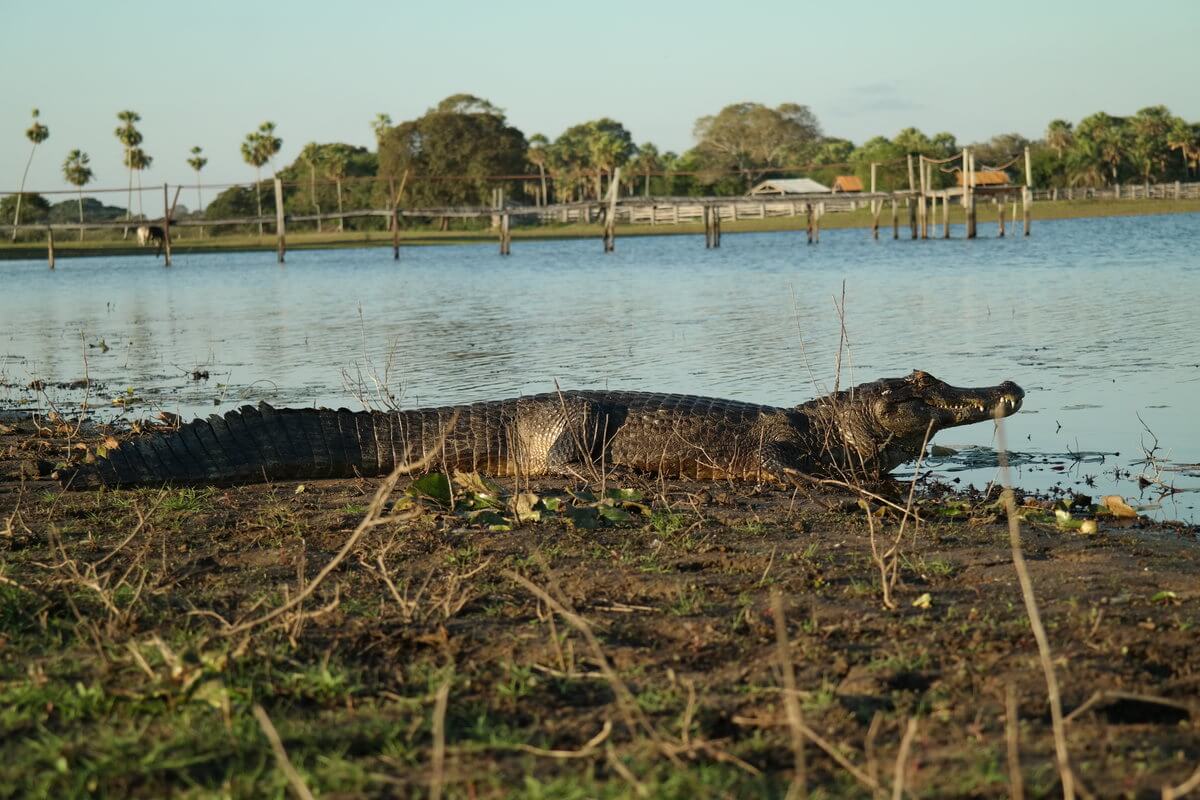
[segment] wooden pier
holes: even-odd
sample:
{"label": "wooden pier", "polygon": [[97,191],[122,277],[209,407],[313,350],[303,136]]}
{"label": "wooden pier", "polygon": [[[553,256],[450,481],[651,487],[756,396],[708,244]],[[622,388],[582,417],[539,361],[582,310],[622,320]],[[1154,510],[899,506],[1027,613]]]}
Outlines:
{"label": "wooden pier", "polygon": [[[1029,150],[1025,149],[1023,184],[986,184],[979,181],[974,155],[968,148],[953,159],[933,160],[920,155],[908,157],[908,188],[890,191],[877,191],[877,165],[872,163],[870,191],[849,193],[820,192],[771,196],[762,195],[731,197],[619,197],[620,169],[616,169],[604,199],[534,206],[505,203],[503,191],[497,190],[490,206],[404,208],[399,203],[406,175],[397,191],[391,183],[392,207],[309,214],[285,214],[284,188],[279,178],[274,179],[275,214],[227,219],[173,219],[181,187],[176,187],[174,201],[168,202],[168,185],[163,186],[164,215],[155,220],[25,225],[19,227],[46,231],[49,265],[54,268],[54,232],[60,230],[114,229],[146,224],[162,227],[165,265],[171,265],[171,231],[176,228],[263,225],[275,225],[277,259],[282,264],[286,257],[286,232],[288,224],[382,217],[390,230],[393,259],[400,259],[400,219],[489,219],[503,257],[511,254],[513,220],[544,224],[599,223],[603,252],[615,251],[617,225],[672,225],[702,222],[706,249],[720,248],[722,222],[804,216],[807,244],[820,243],[821,221],[825,214],[871,208],[870,237],[879,239],[880,220],[885,204],[890,207],[893,240],[900,238],[899,208],[905,205],[910,239],[951,238],[949,210],[952,203],[965,209],[965,238],[977,237],[978,205],[990,203],[997,208],[998,236],[1006,236],[1005,207],[1011,202],[1011,225],[1015,234],[1018,199],[1022,209],[1023,235],[1030,236],[1033,197]],[[934,189],[934,168],[949,163],[960,185]],[[0,225],[0,231],[12,231],[12,225]],[[939,238],[937,229],[939,211],[941,228]],[[1019,156],[1004,167],[1019,162]]]}

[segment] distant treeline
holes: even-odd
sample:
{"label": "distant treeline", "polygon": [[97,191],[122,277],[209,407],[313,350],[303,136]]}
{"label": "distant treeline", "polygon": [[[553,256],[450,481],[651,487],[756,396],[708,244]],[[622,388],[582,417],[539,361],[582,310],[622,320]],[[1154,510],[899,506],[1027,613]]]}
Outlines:
{"label": "distant treeline", "polygon": [[[879,135],[860,144],[824,135],[815,114],[806,106],[786,103],[774,108],[757,103],[738,103],[696,120],[693,130],[696,145],[683,153],[662,150],[650,142],[637,143],[621,122],[606,117],[573,125],[553,139],[539,133],[528,135],[509,123],[504,112],[483,98],[462,94],[447,98],[418,118],[397,123],[380,114],[372,124],[377,144],[376,150],[340,143],[308,143],[296,160],[275,173],[286,183],[285,202],[291,215],[386,207],[401,186],[400,203],[408,208],[491,204],[500,189],[508,203],[535,204],[594,199],[604,196],[619,166],[623,194],[668,195],[738,195],[765,178],[807,176],[829,185],[838,175],[857,175],[868,188],[872,163],[877,164],[877,187],[883,191],[908,188],[907,156],[918,154],[934,159],[954,159],[965,145],[948,131],[930,135],[910,127],[889,138]],[[1100,186],[1115,183],[1196,180],[1200,155],[1200,125],[1176,117],[1164,106],[1149,106],[1126,118],[1098,112],[1076,122],[1052,120],[1041,138],[1031,140],[1014,133],[1000,134],[985,142],[970,143],[979,169],[1007,164],[1030,147],[1034,186]],[[244,217],[275,212],[269,180],[224,190],[207,205],[203,216],[209,219]],[[52,206],[40,196],[26,194],[21,222],[74,221],[79,211],[75,199]],[[83,217],[90,220],[119,218],[125,210],[84,199]],[[935,187],[954,184],[958,165],[950,160],[934,171]],[[257,161],[242,153],[257,168],[267,164],[282,142],[269,122],[271,148]],[[345,227],[376,227],[383,220],[350,220]],[[11,218],[12,196],[0,203],[0,219]],[[1007,170],[1014,180],[1023,177],[1023,157]],[[189,161],[198,175],[204,162]]]}

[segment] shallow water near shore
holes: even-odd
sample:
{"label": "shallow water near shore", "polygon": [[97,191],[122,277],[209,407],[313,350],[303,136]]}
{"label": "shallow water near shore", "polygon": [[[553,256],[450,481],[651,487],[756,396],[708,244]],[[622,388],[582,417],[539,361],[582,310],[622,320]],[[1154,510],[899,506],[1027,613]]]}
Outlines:
{"label": "shallow water near shore", "polygon": [[[994,238],[995,225],[980,225],[980,239],[913,241],[871,240],[863,230],[830,230],[812,247],[796,232],[726,235],[719,250],[705,251],[702,236],[620,237],[615,254],[603,255],[600,240],[516,241],[507,259],[489,244],[406,248],[395,263],[389,248],[295,251],[281,268],[269,252],[179,255],[169,270],[151,256],[61,260],[53,273],[40,260],[0,264],[0,407],[78,409],[85,392],[60,385],[91,377],[91,405],[103,416],[143,416],[161,408],[190,418],[262,400],[275,404],[361,407],[359,391],[379,405],[375,378],[386,379],[404,406],[465,402],[570,387],[676,391],[790,406],[833,386],[842,330],[836,305],[846,291],[842,385],[923,369],[959,386],[1014,380],[1026,389],[1024,409],[1004,425],[1008,446],[1019,453],[1013,481],[1028,490],[1064,486],[1091,495],[1118,493],[1150,504],[1159,493],[1135,480],[1142,472],[1185,491],[1164,497],[1154,516],[1196,521],[1200,475],[1200,410],[1200,216],[1171,216],[1035,222],[1032,238]],[[941,432],[934,443],[960,451],[930,460],[937,475],[981,486],[994,478],[995,427],[989,423]],[[1140,463],[1157,438],[1161,472]]]}

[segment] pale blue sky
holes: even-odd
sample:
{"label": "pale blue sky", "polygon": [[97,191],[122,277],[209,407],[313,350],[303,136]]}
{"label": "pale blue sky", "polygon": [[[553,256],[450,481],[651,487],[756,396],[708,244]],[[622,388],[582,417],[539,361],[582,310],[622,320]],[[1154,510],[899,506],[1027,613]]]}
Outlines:
{"label": "pale blue sky", "polygon": [[284,142],[280,163],[289,163],[308,140],[374,144],[369,122],[380,111],[398,120],[415,117],[449,93],[468,92],[490,99],[522,130],[555,136],[571,124],[606,115],[620,120],[642,141],[681,151],[691,146],[694,120],[735,101],[800,102],[814,109],[826,133],[860,141],[913,124],[928,132],[948,130],[967,142],[1010,130],[1038,136],[1051,118],[1077,119],[1098,109],[1124,115],[1159,102],[1191,120],[1200,120],[1200,3],[1195,0],[964,3],[832,2],[609,0],[598,2],[314,2],[99,2],[95,0],[4,0],[0,7],[0,50],[5,78],[0,110],[0,190],[15,190],[28,153],[29,110],[37,105],[52,135],[38,150],[27,186],[31,189],[65,188],[59,167],[68,150],[78,147],[90,152],[99,187],[124,186],[120,146],[112,134],[118,109],[137,109],[153,167],[142,178],[147,185],[193,180],[186,162],[190,146],[201,144],[210,160],[204,182],[243,182],[254,175],[238,154],[242,137],[265,119],[275,120]]}

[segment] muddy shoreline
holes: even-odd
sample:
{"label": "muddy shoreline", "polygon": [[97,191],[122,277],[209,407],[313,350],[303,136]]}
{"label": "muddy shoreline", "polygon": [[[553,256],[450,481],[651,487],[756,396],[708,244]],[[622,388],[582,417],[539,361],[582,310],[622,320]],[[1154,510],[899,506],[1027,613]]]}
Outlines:
{"label": "muddy shoreline", "polygon": [[[1007,797],[1014,779],[1033,797],[1058,791],[1047,691],[996,498],[929,490],[914,505],[921,522],[855,493],[805,495],[779,488],[658,481],[618,474],[590,487],[551,479],[525,486],[453,483],[453,510],[437,485],[404,480],[365,530],[378,481],[285,482],[244,487],[65,492],[30,464],[86,457],[128,433],[8,418],[0,437],[0,795],[260,794],[286,790],[257,710],[269,718],[301,780],[318,792],[343,796],[386,796],[443,789],[445,796],[783,796],[798,771],[780,661],[791,664],[803,726],[839,753],[841,764],[808,737],[803,762],[807,785],[832,797],[891,791],[899,773],[910,796]],[[1200,765],[1199,534],[1196,527],[1095,513],[1081,503],[1067,513],[1099,523],[1093,536],[1058,524],[1052,500],[1022,502],[1022,542],[1062,690],[1070,762],[1080,783],[1095,796],[1157,797]],[[891,610],[884,607],[880,566],[872,557],[872,528],[877,549],[899,543]],[[358,529],[357,545],[311,590],[310,586]],[[281,606],[286,613],[250,625]],[[903,509],[905,486],[891,495]]]}

